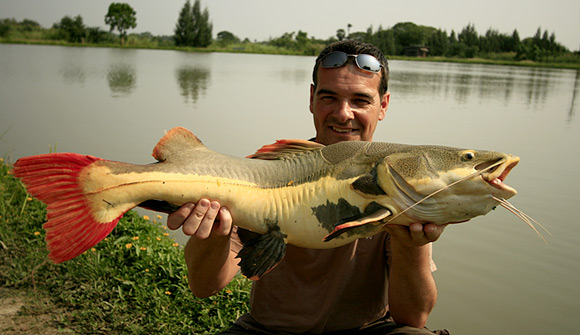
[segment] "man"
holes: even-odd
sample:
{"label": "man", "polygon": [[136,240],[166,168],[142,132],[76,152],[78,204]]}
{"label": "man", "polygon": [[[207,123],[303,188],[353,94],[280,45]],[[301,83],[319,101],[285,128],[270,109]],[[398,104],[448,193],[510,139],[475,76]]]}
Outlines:
{"label": "man", "polygon": [[[431,273],[433,269],[430,243],[438,239],[445,227],[432,224],[414,223],[407,227],[388,224],[386,231],[365,239],[361,239],[339,248],[320,250],[299,248],[289,245],[285,256],[280,264],[253,285],[251,300],[251,312],[238,319],[235,326],[224,334],[334,333],[349,334],[431,334],[424,327],[437,298],[437,290]],[[384,119],[389,102],[387,60],[375,46],[351,41],[333,43],[323,50],[316,60],[310,92],[310,110],[313,115],[316,132],[314,141],[327,145],[343,141],[371,141],[378,122]],[[239,271],[236,256],[248,232],[232,227],[232,218],[226,207],[220,207],[219,199],[202,199],[196,204],[186,204],[168,217],[168,226],[172,229],[180,228],[191,237],[185,249],[185,256],[189,272],[189,281],[192,292],[199,297],[211,296],[227,285]]]}

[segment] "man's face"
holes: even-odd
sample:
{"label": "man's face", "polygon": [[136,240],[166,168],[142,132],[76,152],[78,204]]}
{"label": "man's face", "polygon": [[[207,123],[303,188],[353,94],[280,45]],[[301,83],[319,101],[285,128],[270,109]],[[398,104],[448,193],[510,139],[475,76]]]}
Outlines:
{"label": "man's face", "polygon": [[315,92],[312,84],[310,92],[310,110],[313,115],[316,132],[316,142],[327,145],[343,141],[351,141],[355,140],[366,141],[371,141],[378,122],[384,118],[389,103],[390,93],[386,92],[381,98],[378,91],[381,73],[370,73],[361,70],[349,62],[344,66],[337,68],[318,68],[318,84]]}

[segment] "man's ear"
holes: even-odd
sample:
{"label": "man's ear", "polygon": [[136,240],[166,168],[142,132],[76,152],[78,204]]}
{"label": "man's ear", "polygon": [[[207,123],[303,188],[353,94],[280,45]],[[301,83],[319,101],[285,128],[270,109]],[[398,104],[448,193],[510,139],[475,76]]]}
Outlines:
{"label": "man's ear", "polygon": [[383,120],[385,118],[388,107],[390,100],[390,93],[388,90],[383,96],[381,100],[381,111],[379,117],[379,121]]}
{"label": "man's ear", "polygon": [[315,88],[314,84],[311,84],[310,87],[310,99],[309,108],[311,113],[314,113],[314,100]]}

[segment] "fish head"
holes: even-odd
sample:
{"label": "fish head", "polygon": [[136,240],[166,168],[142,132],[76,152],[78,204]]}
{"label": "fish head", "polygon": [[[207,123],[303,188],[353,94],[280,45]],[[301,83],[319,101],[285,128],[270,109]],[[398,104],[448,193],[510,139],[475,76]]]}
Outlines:
{"label": "fish head", "polygon": [[429,222],[441,224],[464,222],[476,216],[485,215],[499,204],[494,198],[508,199],[517,194],[516,190],[503,182],[519,161],[519,157],[499,152],[434,146],[418,146],[408,150],[394,153],[384,157],[377,167],[378,183],[392,200],[396,212],[404,212],[408,222]]}

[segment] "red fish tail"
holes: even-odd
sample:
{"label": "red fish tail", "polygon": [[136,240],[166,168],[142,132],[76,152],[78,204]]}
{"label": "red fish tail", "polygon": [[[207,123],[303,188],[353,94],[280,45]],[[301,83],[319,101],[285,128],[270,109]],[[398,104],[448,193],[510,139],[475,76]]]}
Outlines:
{"label": "red fish tail", "polygon": [[13,165],[13,174],[22,180],[30,194],[43,202],[47,205],[47,221],[45,225],[47,246],[50,251],[49,258],[56,263],[72,259],[95,245],[107,236],[114,228],[124,213],[110,222],[103,223],[96,220],[88,200],[79,182],[79,176],[88,166],[101,159],[96,157],[71,153],[54,153],[21,158]]}

